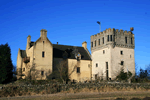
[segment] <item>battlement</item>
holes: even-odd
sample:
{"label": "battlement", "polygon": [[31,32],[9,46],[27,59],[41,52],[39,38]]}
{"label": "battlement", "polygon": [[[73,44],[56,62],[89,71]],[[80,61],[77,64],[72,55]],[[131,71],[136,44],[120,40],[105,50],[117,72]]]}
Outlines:
{"label": "battlement", "polygon": [[95,38],[101,35],[107,34],[110,33],[116,34],[120,34],[125,35],[123,34],[130,35],[134,36],[134,34],[130,31],[126,31],[128,30],[123,31],[122,29],[118,30],[120,29],[111,28],[113,29],[109,28],[105,30],[104,31],[91,36],[91,38]]}
{"label": "battlement", "polygon": [[91,36],[91,51],[95,50],[99,50],[100,48],[104,48],[104,46],[108,45],[114,47],[112,48],[116,47],[127,48],[134,49],[135,48],[134,39],[134,34],[130,31],[126,31],[128,30],[123,31],[122,29],[118,30],[120,29],[109,28],[105,30],[104,31]]}

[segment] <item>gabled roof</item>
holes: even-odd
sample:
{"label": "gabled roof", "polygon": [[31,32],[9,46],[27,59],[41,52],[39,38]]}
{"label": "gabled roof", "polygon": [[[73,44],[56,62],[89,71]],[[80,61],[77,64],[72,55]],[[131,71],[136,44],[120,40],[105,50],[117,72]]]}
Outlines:
{"label": "gabled roof", "polygon": [[26,50],[20,50],[20,54],[22,58],[27,57],[26,52]]}
{"label": "gabled roof", "polygon": [[[73,55],[74,46],[63,45],[53,44],[53,57],[56,58],[63,58],[63,53],[65,53],[65,50],[68,54],[68,58],[71,59],[76,59],[74,53]],[[84,47],[76,47],[76,48],[81,55],[81,60],[91,60],[91,58],[88,54],[86,50],[85,51]]]}

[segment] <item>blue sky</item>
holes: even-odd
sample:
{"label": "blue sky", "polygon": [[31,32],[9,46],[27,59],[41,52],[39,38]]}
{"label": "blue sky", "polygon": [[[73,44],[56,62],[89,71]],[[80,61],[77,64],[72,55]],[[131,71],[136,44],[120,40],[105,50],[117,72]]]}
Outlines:
{"label": "blue sky", "polygon": [[138,65],[140,67],[144,69],[146,65],[150,64],[150,43],[149,39],[150,35],[150,28],[149,30],[150,22],[150,1],[148,0],[90,0],[2,0],[0,2],[0,44],[8,43],[11,49],[11,56],[13,64],[16,65],[18,49],[26,50],[27,36],[31,34],[31,41],[36,41],[40,36],[40,30],[45,28],[48,32],[47,36],[52,43],[55,44],[58,42],[59,44],[77,46],[82,46],[82,41],[87,41],[87,46],[91,54],[90,47],[90,36],[99,33],[99,25],[95,22],[100,21],[101,23],[101,31],[105,30],[106,28],[110,28],[121,29],[129,31],[130,27],[134,27],[135,41],[135,61]]}

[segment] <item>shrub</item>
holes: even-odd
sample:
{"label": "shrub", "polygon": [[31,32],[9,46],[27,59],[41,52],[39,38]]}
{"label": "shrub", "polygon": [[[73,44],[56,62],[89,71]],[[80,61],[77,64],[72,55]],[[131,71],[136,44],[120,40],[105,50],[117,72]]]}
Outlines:
{"label": "shrub", "polygon": [[132,75],[132,74],[129,70],[128,73],[123,71],[125,70],[122,68],[119,74],[116,78],[116,79],[121,80],[125,80],[129,79]]}

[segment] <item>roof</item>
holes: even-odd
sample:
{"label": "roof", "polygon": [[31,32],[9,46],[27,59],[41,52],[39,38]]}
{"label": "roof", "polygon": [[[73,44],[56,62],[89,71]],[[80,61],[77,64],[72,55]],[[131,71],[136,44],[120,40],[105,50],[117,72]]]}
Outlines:
{"label": "roof", "polygon": [[32,40],[30,43],[30,49],[34,44],[34,42]]}
{"label": "roof", "polygon": [[20,53],[22,58],[27,57],[26,52],[26,50],[20,50]]}
{"label": "roof", "polygon": [[[64,55],[65,51],[68,53],[68,58],[71,59],[76,59],[73,53],[74,47],[74,46],[63,45],[53,44],[53,57],[56,58],[63,58],[63,53]],[[85,47],[76,47],[76,48],[81,55],[81,60],[91,60],[91,58],[87,52],[84,48]]]}

